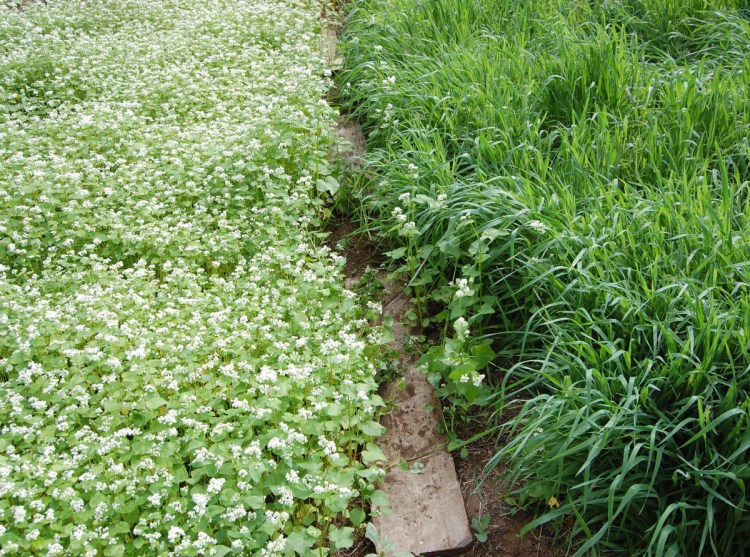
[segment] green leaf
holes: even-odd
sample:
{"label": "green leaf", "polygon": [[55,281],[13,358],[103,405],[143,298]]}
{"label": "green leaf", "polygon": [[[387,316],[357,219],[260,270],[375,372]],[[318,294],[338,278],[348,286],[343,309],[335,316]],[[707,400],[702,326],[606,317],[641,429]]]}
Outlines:
{"label": "green leaf", "polygon": [[375,437],[381,436],[387,429],[379,423],[374,421],[371,421],[366,423],[361,426],[361,430],[364,434]]}
{"label": "green leaf", "polygon": [[330,497],[325,501],[325,506],[336,514],[345,512],[349,505],[351,497],[349,496],[336,496]]}
{"label": "green leaf", "polygon": [[440,208],[442,204],[437,200],[427,196],[423,194],[418,194],[414,197],[414,201],[419,204],[426,204],[432,209],[436,209]]}
{"label": "green leaf", "polygon": [[471,376],[476,370],[476,365],[472,362],[467,362],[458,366],[450,373],[449,377],[454,380],[459,380],[463,375],[467,375]]}
{"label": "green leaf", "polygon": [[158,395],[154,395],[146,400],[146,405],[148,409],[154,410],[158,408],[167,404],[167,401],[162,398]]}
{"label": "green leaf", "polygon": [[103,553],[107,557],[120,557],[124,554],[125,550],[123,545],[117,544],[119,545],[109,545],[105,548]]}
{"label": "green leaf", "polygon": [[378,531],[376,527],[373,523],[368,523],[365,533],[365,537],[377,546],[379,543],[379,535]]}
{"label": "green leaf", "polygon": [[320,193],[326,192],[331,193],[329,194],[334,195],[340,190],[340,185],[338,181],[332,176],[328,176],[321,179],[316,180],[316,188]]}
{"label": "green leaf", "polygon": [[487,303],[484,303],[476,310],[469,321],[470,325],[476,320],[480,318],[484,315],[491,315],[495,313],[495,308],[491,305]]}
{"label": "green leaf", "polygon": [[490,242],[495,239],[499,237],[509,236],[510,232],[506,230],[501,230],[493,228],[488,228],[482,232],[482,238],[489,240]]}
{"label": "green leaf", "polygon": [[245,496],[241,499],[243,504],[251,509],[262,509],[265,505],[265,499],[263,496],[251,495]]}
{"label": "green leaf", "polygon": [[349,516],[351,522],[354,526],[358,526],[363,523],[366,518],[366,513],[362,509],[356,508],[350,511]]}
{"label": "green leaf", "polygon": [[468,249],[468,253],[473,256],[480,252],[480,251],[484,245],[481,239],[477,239],[470,245]]}
{"label": "green leaf", "polygon": [[180,465],[175,467],[172,473],[173,477],[176,482],[181,482],[187,480],[189,477],[188,473],[185,467]]}
{"label": "green leaf", "polygon": [[477,369],[482,369],[494,359],[496,355],[490,346],[486,344],[480,344],[471,347],[472,359]]}
{"label": "green leaf", "polygon": [[434,246],[429,244],[427,244],[419,248],[418,253],[419,257],[424,260],[428,259],[434,250]]}
{"label": "green leaf", "polygon": [[409,469],[410,474],[424,474],[425,472],[425,466],[424,464],[420,462],[415,462],[417,463],[413,463]]}
{"label": "green leaf", "polygon": [[340,416],[343,408],[340,403],[333,403],[327,406],[325,411],[327,415],[331,417]]}
{"label": "green leaf", "polygon": [[370,497],[370,501],[373,506],[384,507],[388,506],[389,504],[388,498],[386,493],[381,490],[375,490]]}
{"label": "green leaf", "polygon": [[480,524],[483,529],[485,529],[488,527],[490,520],[490,514],[488,513],[484,513],[481,518],[480,520]]}
{"label": "green leaf", "polygon": [[362,453],[362,459],[365,464],[369,464],[373,462],[380,461],[387,462],[387,458],[379,447],[373,443],[367,443],[366,448]]}
{"label": "green leaf", "polygon": [[222,545],[218,545],[213,547],[214,550],[213,555],[217,557],[222,557],[233,551],[230,547]]}
{"label": "green leaf", "polygon": [[329,532],[329,540],[335,549],[339,549],[348,548],[352,546],[354,542],[354,537],[353,535],[354,529],[351,527],[336,528],[334,525]]}
{"label": "green leaf", "polygon": [[110,526],[109,531],[112,534],[122,534],[129,533],[131,529],[130,525],[126,522],[121,521],[116,523],[112,526]]}
{"label": "green leaf", "polygon": [[454,257],[461,257],[461,247],[460,240],[453,231],[449,231],[437,244],[438,249],[445,254]]}
{"label": "green leaf", "polygon": [[308,550],[314,546],[315,542],[315,538],[305,531],[294,531],[287,537],[285,548],[293,551],[300,555],[304,554]]}
{"label": "green leaf", "polygon": [[406,247],[401,247],[394,250],[389,251],[385,252],[385,255],[394,260],[402,258],[406,253]]}
{"label": "green leaf", "polygon": [[316,540],[320,538],[322,534],[321,530],[313,526],[309,526],[306,528],[306,532],[312,537]]}

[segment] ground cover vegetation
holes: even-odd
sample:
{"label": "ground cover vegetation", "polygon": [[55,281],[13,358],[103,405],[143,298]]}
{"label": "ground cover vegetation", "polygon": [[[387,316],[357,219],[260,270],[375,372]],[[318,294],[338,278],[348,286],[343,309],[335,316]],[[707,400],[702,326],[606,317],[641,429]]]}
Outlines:
{"label": "ground cover vegetation", "polygon": [[459,407],[471,402],[485,405],[490,418],[486,433],[510,436],[489,466],[506,460],[515,503],[539,512],[529,528],[549,522],[568,534],[575,555],[744,555],[750,529],[747,484],[750,474],[750,288],[750,190],[750,21],[746,3],[732,0],[614,0],[603,2],[568,0],[363,0],[348,6],[345,67],[338,83],[346,107],[360,120],[369,136],[367,174],[348,194],[356,202],[364,229],[384,235],[392,256],[406,275],[422,319],[443,329],[443,343],[427,352],[422,362],[441,396]]}
{"label": "ground cover vegetation", "polygon": [[314,0],[189,0],[89,1],[57,0],[46,3],[0,4],[0,426],[0,555],[290,555],[323,556],[352,543],[353,527],[366,517],[351,501],[382,500],[371,484],[383,472],[374,464],[382,455],[374,444],[359,452],[383,430],[373,419],[381,405],[374,376],[378,330],[367,325],[380,309],[362,304],[342,285],[342,259],[323,246],[318,229],[323,201],[318,191],[336,189],[328,157],[337,115],[323,99],[331,83],[320,57],[322,1]]}

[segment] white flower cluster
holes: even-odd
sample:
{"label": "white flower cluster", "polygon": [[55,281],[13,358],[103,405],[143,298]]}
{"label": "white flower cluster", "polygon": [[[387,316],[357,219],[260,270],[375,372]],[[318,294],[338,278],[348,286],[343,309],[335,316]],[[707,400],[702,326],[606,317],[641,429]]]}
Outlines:
{"label": "white flower cluster", "polygon": [[459,379],[459,383],[465,384],[471,382],[476,387],[480,387],[485,377],[485,374],[477,374],[472,377],[468,374],[462,374]]}
{"label": "white flower cluster", "polygon": [[454,323],[453,327],[457,338],[462,340],[471,334],[470,333],[469,326],[467,320],[463,317],[459,317]]}
{"label": "white flower cluster", "polygon": [[[81,555],[275,555],[285,552],[286,537],[305,526],[293,522],[302,506],[327,504],[315,489],[332,481],[331,498],[356,495],[355,463],[330,456],[345,453],[357,431],[336,428],[333,409],[347,407],[349,424],[370,422],[380,405],[365,340],[370,328],[342,281],[339,262],[316,244],[315,168],[322,166],[334,133],[336,114],[322,99],[327,88],[316,32],[322,0],[124,0],[119,2],[60,0],[28,4],[21,10],[0,4],[0,308],[0,554]],[[323,408],[330,410],[325,421],[315,419]]]}
{"label": "white flower cluster", "polygon": [[539,234],[545,233],[548,229],[547,225],[542,222],[538,220],[531,220],[528,224],[531,229],[535,232]]}
{"label": "white flower cluster", "polygon": [[454,299],[458,299],[473,296],[474,290],[470,286],[474,279],[459,278],[449,283],[449,286],[454,287],[456,290],[454,295]]}

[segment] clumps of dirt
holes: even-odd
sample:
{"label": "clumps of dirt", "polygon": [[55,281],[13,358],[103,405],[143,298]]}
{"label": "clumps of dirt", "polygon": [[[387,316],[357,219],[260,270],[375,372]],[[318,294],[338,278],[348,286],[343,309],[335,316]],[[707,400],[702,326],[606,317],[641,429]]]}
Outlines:
{"label": "clumps of dirt", "polygon": [[325,230],[329,235],[325,243],[329,248],[346,257],[346,263],[344,267],[344,272],[347,283],[356,283],[362,278],[368,268],[377,269],[384,263],[384,257],[377,250],[373,243],[366,236],[357,233],[358,229],[357,224],[346,218],[335,218],[330,220]]}
{"label": "clumps of dirt", "polygon": [[347,549],[343,549],[336,552],[335,557],[364,557],[371,554],[376,554],[376,549],[374,544],[369,539],[365,537],[361,530],[357,530],[355,533],[355,538],[353,546]]}
{"label": "clumps of dirt", "polygon": [[[496,443],[494,439],[484,442],[476,442],[467,446],[468,456],[463,459],[454,452],[454,462],[461,487],[469,519],[479,521],[486,513],[489,517],[489,521],[483,529],[488,539],[481,543],[475,542],[471,550],[463,555],[467,557],[560,557],[563,553],[555,544],[552,534],[544,529],[538,529],[521,538],[519,531],[534,518],[527,513],[512,514],[513,510],[505,501],[508,490],[500,480],[504,468],[502,463],[485,478],[478,487],[486,465],[496,452]],[[464,434],[469,439],[475,432]]]}

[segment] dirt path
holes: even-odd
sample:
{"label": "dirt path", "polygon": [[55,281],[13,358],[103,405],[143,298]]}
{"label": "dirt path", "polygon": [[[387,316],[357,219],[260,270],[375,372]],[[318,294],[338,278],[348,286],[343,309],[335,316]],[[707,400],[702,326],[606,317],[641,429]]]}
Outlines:
{"label": "dirt path", "polygon": [[[475,541],[464,554],[468,557],[557,557],[561,553],[554,548],[552,538],[543,531],[534,531],[521,539],[519,532],[532,517],[525,514],[512,515],[512,508],[505,503],[507,489],[501,485],[500,477],[502,469],[497,469],[484,478],[482,485],[478,487],[487,463],[495,453],[495,438],[488,441],[478,442],[467,447],[468,455],[465,459],[454,453],[454,463],[467,514],[475,527]],[[365,237],[357,234],[358,225],[349,219],[342,219],[331,223],[328,243],[331,248],[343,252],[347,260],[345,271],[349,285],[359,283],[369,269],[377,269],[377,274],[384,276],[385,259],[378,251],[376,246]],[[349,173],[359,173],[366,149],[366,138],[359,124],[351,117],[343,114],[339,119],[338,133],[339,139],[351,147],[339,152]],[[376,551],[375,546],[361,535],[353,548],[345,553],[340,553],[340,557],[363,557]],[[324,48],[326,58],[335,70],[343,63],[332,42],[334,35],[330,33]],[[470,438],[475,432],[459,432],[461,438]],[[487,537],[483,542],[476,541],[476,534],[482,534]],[[480,524],[484,515],[486,523]],[[405,354],[403,360],[410,360]]]}

